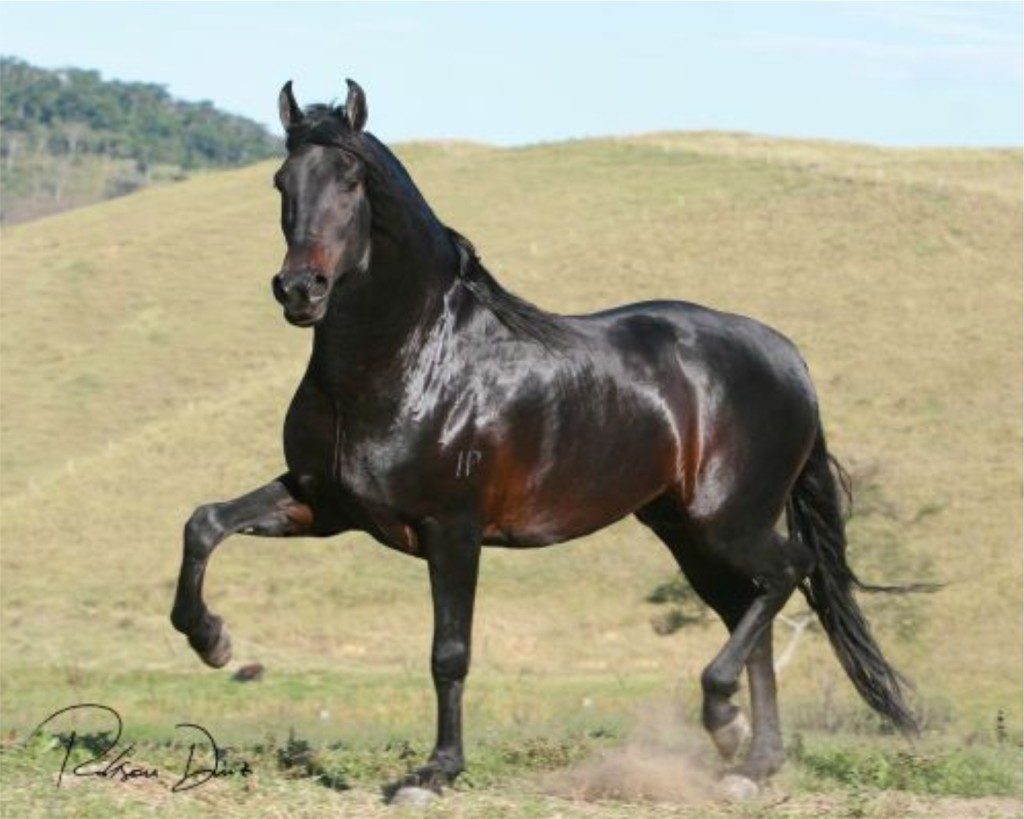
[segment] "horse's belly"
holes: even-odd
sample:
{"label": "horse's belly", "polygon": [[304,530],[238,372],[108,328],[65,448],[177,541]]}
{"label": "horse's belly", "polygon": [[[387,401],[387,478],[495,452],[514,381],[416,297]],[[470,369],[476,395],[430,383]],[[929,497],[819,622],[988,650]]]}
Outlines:
{"label": "horse's belly", "polygon": [[518,514],[504,515],[487,523],[483,533],[483,542],[488,545],[496,545],[520,547],[539,547],[567,541],[585,536],[608,526],[629,515],[657,493],[653,494],[647,498],[612,509],[598,509],[583,506],[568,508],[545,504],[523,507]]}
{"label": "horse's belly", "polygon": [[531,465],[525,468],[503,459],[489,474],[483,497],[484,542],[505,545],[540,546],[581,537],[608,526],[633,512],[663,492],[673,476],[674,451],[672,447],[659,446],[659,438],[649,438],[641,445],[628,446],[624,444],[604,450],[599,446],[581,446],[575,455],[552,463]]}

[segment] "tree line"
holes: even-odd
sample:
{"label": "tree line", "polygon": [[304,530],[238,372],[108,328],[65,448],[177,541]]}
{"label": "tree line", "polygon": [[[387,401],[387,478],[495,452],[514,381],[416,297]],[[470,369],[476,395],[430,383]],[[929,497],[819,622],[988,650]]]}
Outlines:
{"label": "tree line", "polygon": [[53,70],[36,67],[14,57],[0,57],[0,153],[5,171],[16,169],[20,155],[45,153],[53,156],[74,157],[85,154],[135,160],[141,168],[156,163],[177,166],[185,170],[246,164],[279,153],[281,143],[256,122],[217,110],[210,102],[187,102],[174,99],[161,84],[103,80],[97,71],[71,68]]}

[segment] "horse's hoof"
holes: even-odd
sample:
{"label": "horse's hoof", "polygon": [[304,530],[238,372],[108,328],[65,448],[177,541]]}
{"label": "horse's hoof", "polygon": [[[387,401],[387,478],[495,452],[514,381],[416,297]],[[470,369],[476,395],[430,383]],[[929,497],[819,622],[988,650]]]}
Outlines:
{"label": "horse's hoof", "polygon": [[440,798],[437,793],[429,789],[413,786],[407,786],[399,789],[389,798],[388,804],[398,807],[406,807],[425,808],[429,806]]}
{"label": "horse's hoof", "polygon": [[743,744],[751,735],[751,730],[748,722],[742,711],[738,711],[736,715],[729,723],[711,732],[712,739],[721,756],[727,761],[734,758]]}
{"label": "horse's hoof", "polygon": [[726,774],[719,782],[717,788],[720,798],[731,803],[737,803],[749,801],[758,795],[759,787],[754,781],[744,776],[736,774]]}
{"label": "horse's hoof", "polygon": [[229,662],[232,656],[232,643],[227,629],[222,627],[215,643],[211,649],[201,655],[202,660],[208,665],[214,668],[221,668]]}
{"label": "horse's hoof", "polygon": [[204,663],[213,668],[221,668],[229,662],[232,656],[232,646],[229,631],[218,621],[216,635],[209,647],[192,645]]}

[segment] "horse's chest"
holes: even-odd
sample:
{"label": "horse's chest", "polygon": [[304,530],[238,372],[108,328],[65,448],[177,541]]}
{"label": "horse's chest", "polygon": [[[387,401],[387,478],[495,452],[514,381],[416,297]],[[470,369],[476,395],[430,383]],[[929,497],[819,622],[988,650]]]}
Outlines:
{"label": "horse's chest", "polygon": [[370,431],[348,418],[341,408],[316,389],[304,383],[296,393],[286,418],[284,440],[285,456],[289,471],[314,488],[318,504],[329,504],[356,528],[366,530],[388,545],[407,551],[415,551],[415,537],[407,522],[415,519],[413,483],[400,477],[408,473],[409,447],[397,436]]}
{"label": "horse's chest", "polygon": [[331,457],[331,468],[316,476],[321,502],[333,506],[347,518],[353,527],[367,532],[386,545],[415,555],[419,550],[416,535],[412,523],[422,515],[417,511],[417,500],[393,481],[394,468],[386,458],[363,449],[348,450],[342,445]]}

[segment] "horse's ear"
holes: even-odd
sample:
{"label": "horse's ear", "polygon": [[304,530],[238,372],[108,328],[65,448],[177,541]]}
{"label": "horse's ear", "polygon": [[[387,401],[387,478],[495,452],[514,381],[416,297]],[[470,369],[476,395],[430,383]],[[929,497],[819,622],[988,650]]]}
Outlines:
{"label": "horse's ear", "polygon": [[300,108],[295,99],[292,90],[292,82],[290,79],[282,88],[278,99],[280,120],[286,132],[301,122],[303,115]]}
{"label": "horse's ear", "polygon": [[352,130],[358,132],[362,130],[366,123],[368,112],[364,90],[353,80],[347,78],[348,92],[345,108],[346,117]]}

